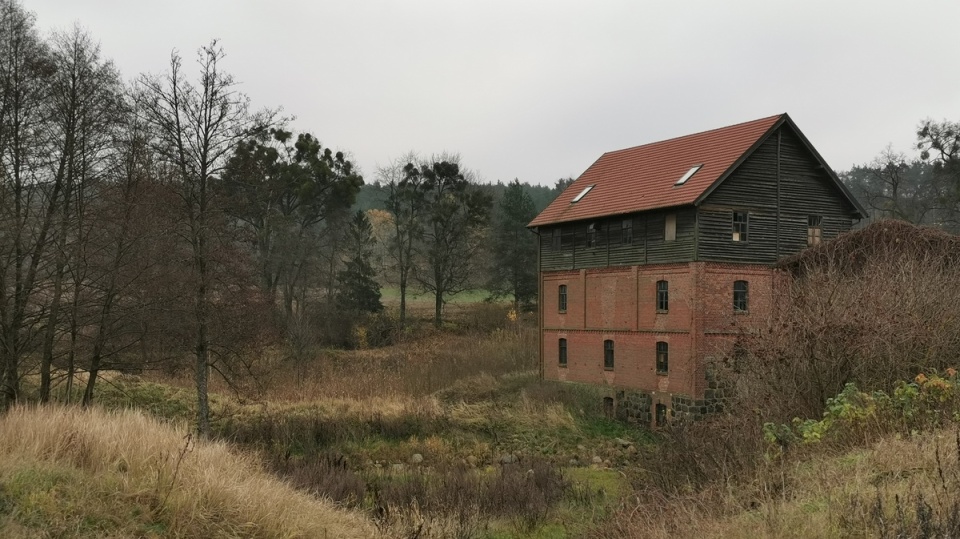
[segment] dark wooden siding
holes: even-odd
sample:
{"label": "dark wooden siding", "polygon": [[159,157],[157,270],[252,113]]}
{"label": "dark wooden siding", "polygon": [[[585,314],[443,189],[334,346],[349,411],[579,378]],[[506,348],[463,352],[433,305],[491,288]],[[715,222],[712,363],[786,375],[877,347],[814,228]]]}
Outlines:
{"label": "dark wooden siding", "polygon": [[[779,210],[777,204],[778,133],[773,133],[704,201],[698,213],[699,225],[698,259],[710,261],[752,262],[773,263],[780,257],[796,253],[807,246],[808,217],[815,214],[822,217],[822,239],[827,240],[851,228],[855,210],[791,128],[785,126],[780,129],[779,150],[780,163]],[[732,215],[734,211],[746,211],[750,215],[748,242],[732,241]]]}
{"label": "dark wooden siding", "polygon": [[[558,227],[540,227],[541,240],[540,245],[541,267],[543,271],[638,265],[653,263],[693,261],[696,231],[696,212],[694,208],[689,207],[668,211],[656,211],[624,216],[617,216],[602,220],[558,225],[562,232],[561,250],[553,247],[553,230]],[[664,230],[665,216],[670,213],[676,214],[676,240],[664,241]],[[622,222],[626,219],[631,220],[633,241],[627,245],[622,242]],[[588,225],[592,222],[597,224],[597,241],[594,247],[586,247]]]}

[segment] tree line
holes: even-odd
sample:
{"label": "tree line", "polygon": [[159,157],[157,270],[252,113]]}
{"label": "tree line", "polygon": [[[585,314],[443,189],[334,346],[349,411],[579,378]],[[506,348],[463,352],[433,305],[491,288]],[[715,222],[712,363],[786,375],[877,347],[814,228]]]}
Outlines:
{"label": "tree line", "polygon": [[916,151],[912,156],[888,146],[870,163],[854,167],[840,174],[841,178],[871,213],[871,219],[897,219],[920,225],[936,226],[953,233],[960,232],[960,122],[945,120],[939,122],[928,119],[921,122],[915,132],[916,141],[912,149]]}
{"label": "tree line", "polygon": [[524,228],[539,209],[530,196],[555,196],[558,191],[519,183],[484,187],[455,154],[424,158],[412,153],[376,171],[377,182],[365,189],[376,194],[376,207],[358,208],[365,181],[347,154],[323,144],[313,133],[293,132],[277,109],[256,109],[224,67],[224,48],[214,40],[186,61],[176,50],[162,73],[140,75],[126,83],[115,65],[102,55],[98,42],[79,26],[45,36],[38,30],[35,17],[16,0],[0,0],[0,410],[24,398],[25,377],[38,376],[38,400],[93,401],[95,388],[104,370],[191,369],[197,386],[199,432],[209,433],[208,377],[214,372],[230,381],[250,368],[251,352],[273,344],[286,345],[293,355],[306,350],[318,334],[328,339],[357,320],[382,316],[381,282],[400,288],[399,329],[407,324],[406,299],[410,289],[434,295],[434,323],[443,324],[443,308],[451,295],[468,288],[486,287],[494,297],[510,297],[518,308],[536,298],[536,237]]}

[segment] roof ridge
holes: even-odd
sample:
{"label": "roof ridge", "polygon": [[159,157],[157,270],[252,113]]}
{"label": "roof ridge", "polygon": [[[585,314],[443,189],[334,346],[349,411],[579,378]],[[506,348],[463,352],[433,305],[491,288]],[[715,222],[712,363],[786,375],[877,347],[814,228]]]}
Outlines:
{"label": "roof ridge", "polygon": [[787,115],[787,113],[782,113],[728,125],[720,127],[687,134],[655,141],[611,151],[606,152],[601,155],[611,155],[632,150],[643,147],[648,146],[665,143],[686,138],[691,138],[696,136],[734,128],[753,123],[769,121],[775,118],[779,119]]}

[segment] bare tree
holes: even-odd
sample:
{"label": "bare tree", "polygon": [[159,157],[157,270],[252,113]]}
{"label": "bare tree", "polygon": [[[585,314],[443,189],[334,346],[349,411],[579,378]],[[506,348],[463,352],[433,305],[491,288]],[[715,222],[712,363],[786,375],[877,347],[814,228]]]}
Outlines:
{"label": "bare tree", "polygon": [[[70,32],[54,35],[52,57],[57,69],[52,79],[49,100],[51,107],[51,131],[55,136],[50,145],[53,154],[58,156],[52,175],[55,182],[62,185],[63,200],[57,209],[56,224],[51,235],[54,242],[52,286],[41,360],[40,400],[45,403],[50,397],[52,363],[54,359],[58,330],[61,326],[61,304],[63,296],[73,299],[69,326],[74,344],[80,322],[77,318],[80,290],[84,277],[76,271],[81,268],[77,255],[84,247],[86,228],[84,218],[88,199],[94,192],[91,187],[103,169],[103,161],[110,149],[115,128],[123,109],[120,75],[111,63],[100,58],[99,47],[88,34],[75,26]],[[66,282],[68,263],[73,278]],[[67,352],[72,357],[75,346],[70,346]]]}
{"label": "bare tree", "polygon": [[184,78],[180,54],[172,53],[169,72],[163,76],[143,76],[140,80],[145,99],[143,105],[146,116],[156,129],[157,137],[155,146],[158,156],[177,170],[180,184],[179,194],[185,216],[183,237],[190,246],[195,286],[193,293],[193,314],[195,330],[195,379],[198,398],[197,429],[202,436],[209,436],[210,430],[208,391],[211,340],[210,329],[215,267],[211,263],[212,243],[217,240],[212,228],[220,211],[214,203],[211,181],[219,173],[240,142],[266,130],[274,121],[274,112],[252,113],[249,98],[236,90],[236,81],[220,69],[225,52],[215,40],[198,51],[199,78],[196,86]]}
{"label": "bare tree", "polygon": [[62,175],[52,179],[45,176],[48,153],[49,114],[48,97],[54,69],[48,48],[39,37],[34,26],[34,18],[13,0],[0,0],[0,364],[2,392],[0,407],[6,407],[18,399],[22,359],[34,341],[45,314],[35,301],[50,239],[51,225],[58,206],[62,200]]}
{"label": "bare tree", "polygon": [[894,151],[889,145],[876,159],[867,165],[855,167],[844,175],[844,180],[861,200],[874,210],[872,217],[876,219],[891,218],[904,220],[916,224],[934,224],[939,220],[943,209],[939,185],[929,165],[919,160],[909,160],[905,154]]}
{"label": "bare tree", "polygon": [[412,151],[387,166],[378,168],[377,173],[378,180],[387,190],[386,208],[392,215],[392,232],[390,236],[388,252],[391,261],[389,268],[399,287],[400,297],[399,322],[401,330],[406,326],[406,302],[408,290],[415,266],[415,257],[414,244],[422,233],[423,225],[422,221],[425,201],[420,184],[422,178],[418,175],[408,175],[404,168],[409,164],[419,162],[419,157]]}

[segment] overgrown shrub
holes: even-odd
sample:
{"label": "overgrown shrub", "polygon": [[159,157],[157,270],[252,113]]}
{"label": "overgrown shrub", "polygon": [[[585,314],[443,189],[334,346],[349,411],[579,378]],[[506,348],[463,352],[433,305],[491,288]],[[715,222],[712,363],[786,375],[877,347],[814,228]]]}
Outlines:
{"label": "overgrown shrub", "polygon": [[795,417],[818,417],[827,399],[841,392],[846,384],[853,382],[863,389],[891,391],[898,380],[913,378],[918,372],[941,371],[960,355],[960,267],[960,240],[943,232],[896,221],[882,221],[805,251],[780,266],[791,275],[774,303],[774,311],[764,327],[744,331],[737,348],[737,356],[727,361],[728,374],[736,377],[742,408],[764,410],[768,420],[783,422]]}

